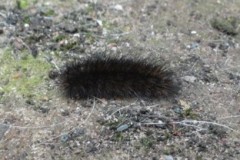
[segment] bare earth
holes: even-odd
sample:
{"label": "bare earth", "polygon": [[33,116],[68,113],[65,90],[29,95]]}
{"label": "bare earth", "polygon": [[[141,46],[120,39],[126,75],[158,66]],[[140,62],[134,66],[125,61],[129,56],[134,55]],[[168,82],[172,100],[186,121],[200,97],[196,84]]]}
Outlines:
{"label": "bare earth", "polygon": [[[39,160],[68,159],[74,160],[85,159],[119,160],[124,159],[176,160],[189,159],[203,160],[207,159],[226,160],[240,160],[240,29],[240,0],[216,0],[203,1],[193,0],[169,1],[152,0],[90,1],[86,0],[70,1],[59,0],[49,1],[19,1],[18,8],[16,1],[0,1],[0,159],[7,160],[30,160],[35,159]],[[127,55],[134,54],[141,56],[155,56],[164,58],[169,66],[176,74],[181,84],[181,91],[176,97],[164,100],[121,99],[115,100],[100,99],[96,98],[82,101],[73,101],[63,98],[54,80],[49,78],[49,72],[61,68],[67,61],[89,55],[98,52]]]}

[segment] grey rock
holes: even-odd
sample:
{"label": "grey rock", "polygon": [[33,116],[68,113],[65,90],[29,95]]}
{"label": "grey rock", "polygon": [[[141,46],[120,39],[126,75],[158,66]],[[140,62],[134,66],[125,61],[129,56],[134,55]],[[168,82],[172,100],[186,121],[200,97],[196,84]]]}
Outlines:
{"label": "grey rock", "polygon": [[0,124],[0,140],[1,140],[6,132],[9,128],[9,126],[5,124]]}
{"label": "grey rock", "polygon": [[125,124],[123,125],[122,125],[119,127],[117,129],[118,132],[121,132],[129,128],[129,125]]}
{"label": "grey rock", "polygon": [[92,153],[96,151],[97,151],[97,149],[94,143],[92,142],[88,142],[88,143],[85,150],[87,153]]}

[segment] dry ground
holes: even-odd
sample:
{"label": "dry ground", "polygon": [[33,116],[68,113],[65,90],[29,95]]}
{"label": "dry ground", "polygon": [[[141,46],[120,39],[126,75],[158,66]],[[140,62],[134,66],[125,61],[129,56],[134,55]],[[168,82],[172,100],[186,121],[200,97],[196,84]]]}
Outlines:
{"label": "dry ground", "polygon": [[[203,160],[208,159],[230,159],[234,160],[240,159],[240,54],[239,46],[240,1],[236,0],[201,1],[195,0],[169,1],[147,0],[111,1],[103,0],[95,1],[75,0],[67,1],[62,0],[46,1],[19,1],[18,10],[16,1],[1,1],[0,10],[0,131],[0,159],[50,159],[150,159],[154,160],[191,159]],[[118,54],[135,54],[162,57],[169,63],[169,67],[174,70],[181,83],[181,91],[178,96],[170,100],[148,101],[139,99],[123,100],[115,100],[95,99],[73,102],[63,98],[54,82],[48,76],[50,70],[60,68],[66,61],[88,55],[95,52],[104,52]]]}

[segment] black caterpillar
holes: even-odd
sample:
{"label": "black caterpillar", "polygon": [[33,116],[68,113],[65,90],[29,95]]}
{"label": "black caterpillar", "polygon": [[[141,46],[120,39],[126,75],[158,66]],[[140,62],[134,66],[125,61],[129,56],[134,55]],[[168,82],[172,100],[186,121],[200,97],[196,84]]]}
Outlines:
{"label": "black caterpillar", "polygon": [[153,58],[134,58],[127,56],[120,57],[106,56],[96,54],[82,60],[79,60],[67,63],[60,72],[58,76],[58,82],[60,89],[65,97],[76,100],[81,99],[94,98],[92,97],[109,99],[118,98],[166,98],[174,95],[179,91],[179,86],[174,80],[173,72],[168,69],[166,65]]}

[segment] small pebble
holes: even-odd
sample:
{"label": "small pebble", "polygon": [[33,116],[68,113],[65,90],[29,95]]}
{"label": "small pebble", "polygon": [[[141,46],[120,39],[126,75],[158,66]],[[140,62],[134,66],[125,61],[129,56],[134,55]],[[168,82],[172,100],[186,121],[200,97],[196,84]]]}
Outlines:
{"label": "small pebble", "polygon": [[121,132],[129,128],[129,125],[125,124],[123,125],[122,125],[119,127],[117,129],[118,132]]}
{"label": "small pebble", "polygon": [[29,28],[29,24],[25,23],[24,26],[25,28]]}
{"label": "small pebble", "polygon": [[197,34],[197,32],[195,31],[191,31],[192,36],[193,35]]}
{"label": "small pebble", "polygon": [[211,47],[213,49],[217,47],[216,43],[210,42],[209,41],[208,46]]}
{"label": "small pebble", "polygon": [[195,49],[199,47],[199,44],[194,42],[190,44],[185,47],[190,50]]}
{"label": "small pebble", "polygon": [[116,4],[113,8],[120,11],[123,11],[123,9],[122,5],[117,4],[117,6]]}
{"label": "small pebble", "polygon": [[67,134],[65,134],[60,137],[62,138],[60,138],[62,143],[65,143],[70,140],[70,136]]}
{"label": "small pebble", "polygon": [[195,82],[197,78],[194,76],[186,76],[182,77],[182,79],[188,82],[193,83]]}
{"label": "small pebble", "polygon": [[170,155],[168,155],[164,157],[164,160],[174,160],[174,158]]}

